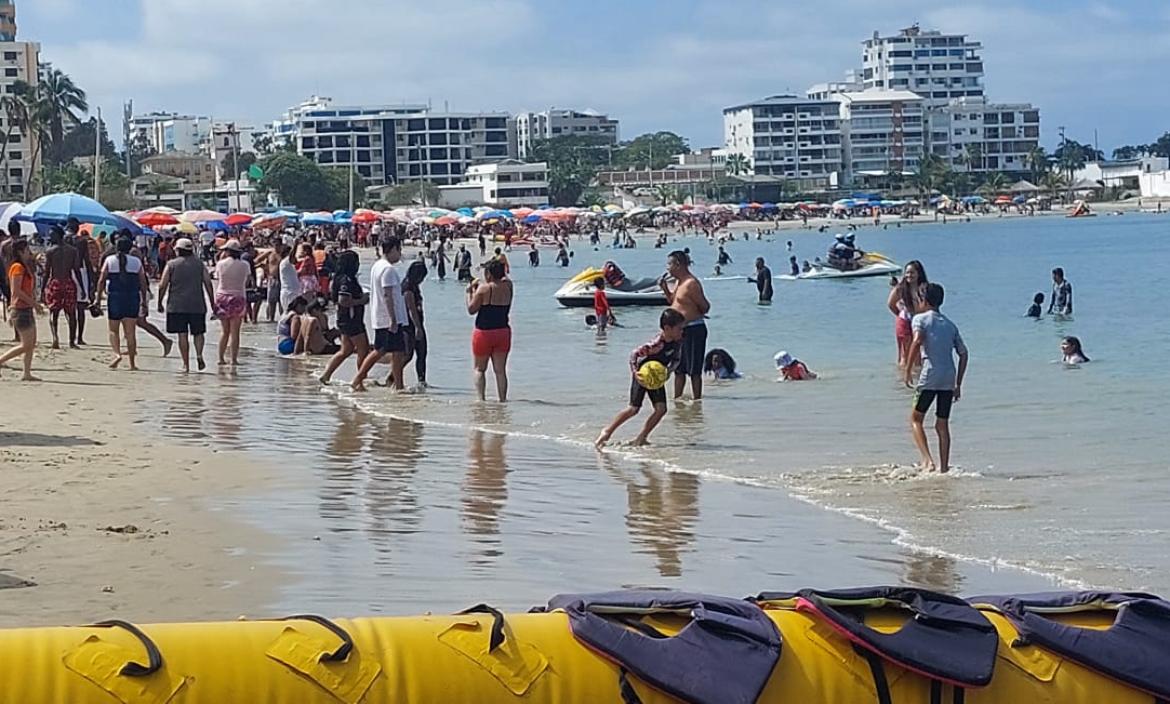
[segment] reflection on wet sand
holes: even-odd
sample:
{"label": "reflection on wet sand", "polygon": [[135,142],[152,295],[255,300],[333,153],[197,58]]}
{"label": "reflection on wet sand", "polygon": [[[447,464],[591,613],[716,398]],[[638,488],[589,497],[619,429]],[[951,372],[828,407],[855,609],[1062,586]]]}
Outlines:
{"label": "reflection on wet sand", "polygon": [[474,536],[473,541],[478,547],[478,563],[487,564],[502,555],[499,545],[499,515],[507,500],[507,488],[506,479],[508,471],[505,453],[506,435],[476,429],[470,432],[469,460],[468,471],[463,484],[463,528],[469,535]]}
{"label": "reflection on wet sand", "polygon": [[640,552],[655,555],[657,572],[663,577],[681,577],[683,572],[682,555],[693,548],[694,528],[699,516],[698,500],[700,479],[694,475],[684,473],[664,472],[646,463],[624,466],[608,455],[602,454],[599,459],[605,471],[626,487],[628,503],[626,522],[631,540]]}
{"label": "reflection on wet sand", "polygon": [[379,552],[387,552],[393,545],[395,535],[417,533],[422,517],[418,497],[417,477],[419,461],[426,455],[421,449],[424,433],[422,424],[392,418],[387,420],[380,420],[374,428],[365,465],[368,477],[363,496],[370,520],[368,532],[371,542]]}
{"label": "reflection on wet sand", "polygon": [[[903,496],[903,504],[917,518],[926,519],[936,524],[940,530],[961,531],[966,529],[964,503],[956,496],[954,482],[943,478],[935,480],[909,483]],[[963,579],[958,571],[955,560],[949,557],[914,551],[908,556],[903,580],[909,584],[947,593],[958,593],[962,589]]]}

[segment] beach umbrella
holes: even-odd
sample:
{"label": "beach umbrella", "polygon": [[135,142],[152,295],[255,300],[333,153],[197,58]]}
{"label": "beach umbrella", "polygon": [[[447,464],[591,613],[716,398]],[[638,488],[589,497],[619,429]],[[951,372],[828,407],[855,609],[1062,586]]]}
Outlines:
{"label": "beach umbrella", "polygon": [[198,226],[203,229],[214,232],[222,232],[227,231],[230,229],[226,222],[221,220],[217,220],[213,221],[207,221]]}
{"label": "beach umbrella", "polygon": [[228,216],[224,221],[228,226],[237,227],[251,224],[255,217],[246,213],[235,213]]}
{"label": "beach umbrella", "polygon": [[136,219],[138,223],[149,227],[171,225],[178,224],[179,219],[171,214],[153,211],[144,211],[137,214]]}
{"label": "beach umbrella", "polygon": [[181,211],[165,206],[157,206],[139,211],[139,214],[144,213],[162,213],[164,214],[178,216]]}
{"label": "beach umbrella", "polygon": [[466,224],[474,222],[474,218],[469,216],[461,215],[458,219],[459,224]]}
{"label": "beach umbrella", "polygon": [[184,220],[181,220],[178,224],[166,227],[165,229],[174,232],[185,235],[198,235],[199,231],[195,224]]}
{"label": "beach umbrella", "polygon": [[351,220],[353,223],[364,224],[368,224],[376,222],[383,218],[381,215],[375,211],[366,209],[358,209],[354,214]]}
{"label": "beach umbrella", "polygon": [[512,217],[511,213],[505,210],[488,210],[477,214],[477,218],[482,220],[495,219],[509,219]]}
{"label": "beach umbrella", "polygon": [[85,223],[117,225],[113,214],[97,201],[75,193],[60,193],[44,196],[24,206],[19,213],[14,216],[18,221],[26,221],[35,223],[52,224],[63,223],[71,218]]}
{"label": "beach umbrella", "polygon": [[1027,201],[1027,197],[1023,195],[1016,195],[1011,201],[1015,204],[1025,204]]}
{"label": "beach umbrella", "polygon": [[407,209],[403,208],[399,208],[386,212],[385,214],[387,218],[400,222],[409,223],[412,218]]}
{"label": "beach umbrella", "polygon": [[301,222],[306,225],[321,225],[334,224],[334,219],[332,214],[327,212],[314,212],[303,215]]}
{"label": "beach umbrella", "polygon": [[455,212],[463,216],[470,217],[474,217],[474,212],[471,208],[467,207],[460,207]]}
{"label": "beach umbrella", "polygon": [[223,213],[207,210],[190,210],[184,212],[179,216],[181,220],[196,224],[213,221],[223,221],[227,217]]}
{"label": "beach umbrella", "polygon": [[432,208],[426,212],[426,216],[432,218],[438,218],[452,213],[452,211],[442,208]]}
{"label": "beach umbrella", "polygon": [[513,209],[511,211],[513,218],[524,218],[536,211],[534,211],[532,208],[523,207],[519,208]]}
{"label": "beach umbrella", "polygon": [[[20,213],[24,205],[23,203],[15,202],[0,204],[0,232],[6,233],[9,223],[14,216]],[[31,236],[36,235],[37,231],[36,226],[30,222],[20,222],[22,236]]]}
{"label": "beach umbrella", "polygon": [[615,204],[608,204],[604,206],[604,210],[607,212],[615,213],[613,212],[619,213],[623,211],[622,207]]}
{"label": "beach umbrella", "polygon": [[442,226],[447,226],[456,224],[458,221],[458,216],[451,214],[453,215],[446,215],[439,217],[434,220],[434,224]]}
{"label": "beach umbrella", "polygon": [[258,216],[252,223],[253,229],[263,230],[274,229],[282,227],[288,222],[288,218],[282,215],[272,214]]}
{"label": "beach umbrella", "polygon": [[541,222],[542,218],[539,214],[534,213],[526,216],[521,221],[527,224],[532,224]]}

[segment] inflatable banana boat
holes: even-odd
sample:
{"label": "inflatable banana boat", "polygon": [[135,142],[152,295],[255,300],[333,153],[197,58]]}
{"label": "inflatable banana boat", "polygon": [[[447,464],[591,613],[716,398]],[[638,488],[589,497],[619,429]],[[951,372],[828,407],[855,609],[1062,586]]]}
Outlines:
{"label": "inflatable banana boat", "polygon": [[859,261],[860,267],[852,270],[843,270],[828,266],[816,267],[807,272],[803,272],[798,275],[781,275],[776,278],[785,280],[826,279],[859,278],[887,275],[901,272],[901,267],[882,254],[871,252],[865,254]]}
{"label": "inflatable banana boat", "polygon": [[588,268],[565,283],[555,294],[555,298],[561,305],[569,307],[593,307],[594,283],[595,278],[602,277],[606,282],[605,294],[610,306],[631,306],[635,305],[666,306],[667,300],[660,287],[657,279],[649,277],[635,281],[628,278],[620,268],[612,261],[607,261],[602,269]]}
{"label": "inflatable banana boat", "polygon": [[966,600],[912,588],[882,587],[839,591],[766,592],[748,600],[668,591],[636,591],[558,596],[530,613],[504,614],[482,603],[456,615],[328,620],[317,616],[293,616],[282,620],[137,626],[117,620],[87,626],[0,630],[0,678],[5,702],[164,704],[247,702],[343,704],[429,704],[438,702],[688,704],[947,703],[1150,704],[1170,700],[1170,604],[1149,594],[1086,592],[984,597]]}

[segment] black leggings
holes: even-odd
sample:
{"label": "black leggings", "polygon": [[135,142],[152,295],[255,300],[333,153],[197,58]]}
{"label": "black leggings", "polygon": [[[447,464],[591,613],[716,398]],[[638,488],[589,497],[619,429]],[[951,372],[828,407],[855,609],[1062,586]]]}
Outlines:
{"label": "black leggings", "polygon": [[416,374],[420,382],[425,382],[426,376],[427,341],[425,335],[423,336],[414,338],[414,361]]}

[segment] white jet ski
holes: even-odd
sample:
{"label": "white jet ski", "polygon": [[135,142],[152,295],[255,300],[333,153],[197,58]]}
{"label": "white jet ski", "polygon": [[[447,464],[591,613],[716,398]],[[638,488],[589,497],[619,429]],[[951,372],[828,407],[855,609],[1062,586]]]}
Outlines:
{"label": "white jet ski", "polygon": [[851,270],[843,270],[828,266],[816,267],[807,272],[803,272],[796,276],[790,275],[782,275],[775,278],[783,280],[826,279],[857,278],[879,276],[900,273],[901,267],[888,258],[878,253],[871,252],[865,254],[860,260],[861,267]]}
{"label": "white jet ski", "polygon": [[649,306],[667,306],[667,301],[656,278],[650,277],[635,281],[628,279],[614,262],[607,262],[602,269],[588,268],[568,281],[556,292],[555,297],[560,304],[567,307],[592,307],[595,288],[592,282],[598,277],[604,278],[606,282],[605,295],[611,307],[644,305]]}

